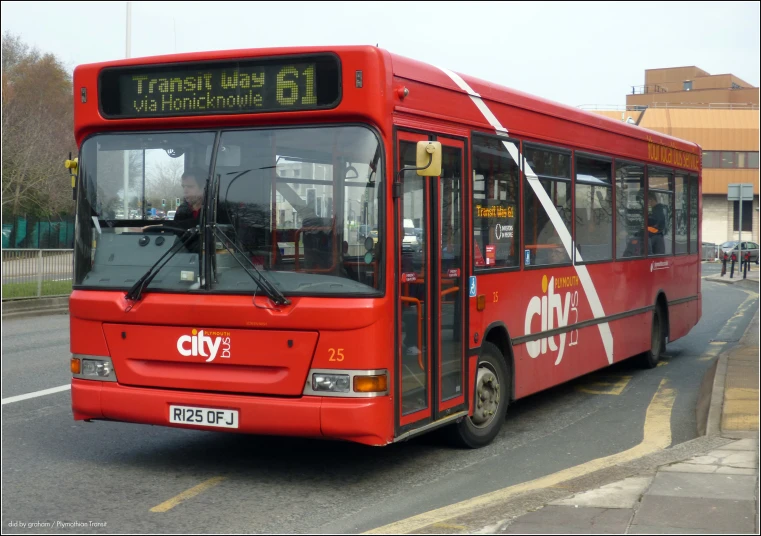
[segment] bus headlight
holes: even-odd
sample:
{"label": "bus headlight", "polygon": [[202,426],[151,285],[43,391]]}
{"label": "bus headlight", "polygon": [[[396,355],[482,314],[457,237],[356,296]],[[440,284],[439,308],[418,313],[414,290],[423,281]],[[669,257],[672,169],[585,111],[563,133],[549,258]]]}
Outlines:
{"label": "bus headlight", "polygon": [[349,374],[332,374],[316,373],[312,375],[312,389],[316,392],[326,392],[343,393],[349,391],[350,383]]}
{"label": "bus headlight", "polygon": [[117,382],[116,374],[111,359],[105,356],[94,356],[74,354],[71,359],[71,370],[73,377],[80,379]]}
{"label": "bus headlight", "polygon": [[387,370],[375,370],[310,369],[302,395],[364,398],[384,396],[389,395],[389,379]]}

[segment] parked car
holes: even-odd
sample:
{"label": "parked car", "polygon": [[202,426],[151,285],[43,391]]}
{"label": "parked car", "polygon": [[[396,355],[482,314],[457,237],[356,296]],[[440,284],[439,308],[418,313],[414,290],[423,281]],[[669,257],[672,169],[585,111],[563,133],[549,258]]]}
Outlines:
{"label": "parked car", "polygon": [[171,210],[167,212],[167,215],[166,219],[170,220],[174,220],[174,219],[176,212],[175,210]]}
{"label": "parked car", "polygon": [[[742,242],[743,257],[746,251],[750,253],[750,260],[756,264],[759,264],[759,244],[751,242]],[[720,245],[720,254],[723,258],[723,253],[727,253],[730,257],[733,252],[737,254],[740,248],[740,242],[736,240],[732,241],[728,241]]]}

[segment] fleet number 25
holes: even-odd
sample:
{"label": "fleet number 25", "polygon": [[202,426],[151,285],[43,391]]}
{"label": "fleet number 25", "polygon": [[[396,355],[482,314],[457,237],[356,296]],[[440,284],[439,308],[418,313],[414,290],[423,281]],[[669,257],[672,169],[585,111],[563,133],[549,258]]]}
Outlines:
{"label": "fleet number 25", "polygon": [[329,352],[330,356],[329,357],[329,361],[336,361],[340,362],[344,360],[344,356],[343,351],[345,349],[339,348],[337,349],[333,348],[329,348],[328,352]]}

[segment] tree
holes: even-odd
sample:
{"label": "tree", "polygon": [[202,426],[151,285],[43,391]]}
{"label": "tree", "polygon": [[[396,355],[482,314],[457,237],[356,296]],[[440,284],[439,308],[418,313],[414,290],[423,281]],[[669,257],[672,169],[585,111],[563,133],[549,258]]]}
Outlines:
{"label": "tree", "polygon": [[73,94],[71,77],[61,62],[53,54],[43,54],[23,43],[19,37],[6,32],[2,38],[2,208],[14,216],[29,214],[39,216],[49,216],[71,212],[74,206],[71,196],[70,175],[63,169],[63,162],[76,147],[72,130],[73,118]]}

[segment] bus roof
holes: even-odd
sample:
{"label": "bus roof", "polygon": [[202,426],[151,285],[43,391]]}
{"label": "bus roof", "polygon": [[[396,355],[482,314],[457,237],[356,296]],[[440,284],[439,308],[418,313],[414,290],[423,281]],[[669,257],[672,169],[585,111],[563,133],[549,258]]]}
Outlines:
{"label": "bus roof", "polygon": [[[473,77],[456,73],[483,99],[500,103],[555,117],[596,128],[600,128],[617,134],[631,137],[645,141],[651,141],[656,136],[660,143],[673,142],[678,148],[692,152],[699,150],[699,145],[695,143],[596,114]],[[415,60],[394,54],[390,54],[392,59],[394,76],[444,88],[467,95],[467,91],[459,86],[441,68]]]}

